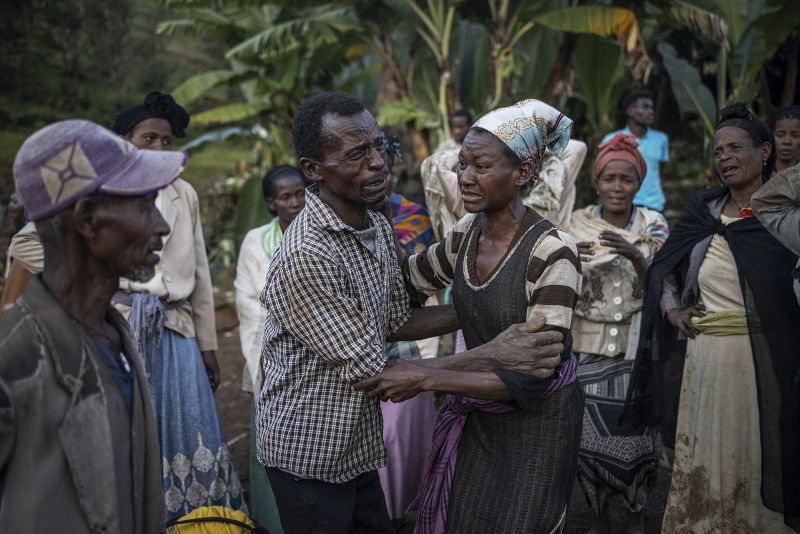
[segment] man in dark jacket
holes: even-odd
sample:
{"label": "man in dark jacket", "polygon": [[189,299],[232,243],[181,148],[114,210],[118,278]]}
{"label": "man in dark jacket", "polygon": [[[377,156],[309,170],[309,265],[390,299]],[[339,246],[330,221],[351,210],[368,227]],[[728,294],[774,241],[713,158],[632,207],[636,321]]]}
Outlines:
{"label": "man in dark jacket", "polygon": [[145,534],[162,531],[165,517],[159,444],[146,376],[128,325],[110,304],[121,276],[144,282],[153,276],[162,237],[170,230],[154,203],[156,192],[174,181],[185,161],[183,153],[140,150],[104,128],[87,121],[71,120],[50,125],[31,136],[21,147],[14,164],[14,177],[30,218],[35,222],[45,253],[45,272],[33,277],[15,306],[0,320],[0,532],[118,533]]}

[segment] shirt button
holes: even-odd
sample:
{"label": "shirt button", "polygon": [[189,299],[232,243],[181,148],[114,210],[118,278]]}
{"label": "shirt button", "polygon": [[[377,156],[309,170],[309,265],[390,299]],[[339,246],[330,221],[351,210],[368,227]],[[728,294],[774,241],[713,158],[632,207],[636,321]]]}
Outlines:
{"label": "shirt button", "polygon": [[612,261],[612,265],[617,266],[621,265],[620,264],[620,260],[618,259],[616,259]]}
{"label": "shirt button", "polygon": [[622,298],[618,296],[616,297],[614,297],[613,302],[614,304],[618,305],[622,303]]}
{"label": "shirt button", "polygon": [[609,331],[610,335],[613,336],[617,336],[619,332],[617,328],[611,328]]}
{"label": "shirt button", "polygon": [[622,282],[620,280],[616,280],[613,282],[613,286],[617,288],[621,286]]}
{"label": "shirt button", "polygon": [[615,321],[619,321],[622,320],[622,314],[620,313],[615,313],[614,316],[613,315]]}
{"label": "shirt button", "polygon": [[172,277],[170,276],[165,276],[164,278],[166,282],[172,282]]}
{"label": "shirt button", "polygon": [[613,353],[615,351],[616,347],[616,345],[614,344],[610,344],[607,346],[607,350],[609,353]]}

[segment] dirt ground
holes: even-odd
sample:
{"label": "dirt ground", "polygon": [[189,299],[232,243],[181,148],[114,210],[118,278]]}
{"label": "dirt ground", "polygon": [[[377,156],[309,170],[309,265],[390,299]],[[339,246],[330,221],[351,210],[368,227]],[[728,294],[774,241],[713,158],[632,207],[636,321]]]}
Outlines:
{"label": "dirt ground", "polygon": [[[238,333],[238,324],[233,306],[225,306],[217,310],[217,323],[219,343],[218,358],[222,373],[221,383],[216,393],[217,406],[239,476],[247,494],[249,486],[249,450],[250,436],[249,422],[251,397],[241,389],[244,360],[241,354]],[[646,534],[654,534],[659,532],[669,484],[669,471],[660,468],[657,485],[645,509]],[[593,520],[593,514],[587,504],[577,483],[573,489],[567,525],[564,533],[571,534],[583,533],[590,528]],[[624,515],[620,513],[612,513],[612,532],[623,532]]]}

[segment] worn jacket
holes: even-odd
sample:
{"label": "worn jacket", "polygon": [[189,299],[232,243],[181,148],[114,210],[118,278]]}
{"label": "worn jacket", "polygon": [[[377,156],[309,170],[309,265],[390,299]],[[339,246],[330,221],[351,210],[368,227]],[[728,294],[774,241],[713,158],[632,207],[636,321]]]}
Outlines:
{"label": "worn jacket", "polygon": [[[182,307],[167,310],[165,326],[187,337],[196,337],[201,351],[216,350],[217,344],[212,284],[200,219],[198,196],[193,187],[181,178],[158,193],[157,205],[172,231],[164,238],[164,244],[156,279],[146,284],[136,284],[124,279],[119,280],[122,291],[147,290],[171,302],[186,301]],[[34,225],[30,223],[14,236],[8,254],[34,273],[42,272],[44,263],[44,252]],[[130,308],[119,304],[118,308],[127,318]]]}
{"label": "worn jacket", "polygon": [[[795,254],[800,254],[800,165],[796,165],[774,176],[757,191],[752,197],[752,207],[755,215],[768,231],[785,246]],[[800,260],[794,271],[794,290],[800,304]]]}
{"label": "worn jacket", "polygon": [[33,277],[15,306],[0,319],[0,532],[80,534],[93,533],[151,534],[162,532],[165,519],[159,444],[156,425],[144,370],[125,320],[109,306],[108,317],[122,335],[125,348],[134,368],[131,411],[110,371],[82,326],[71,318],[47,290],[38,277]]}

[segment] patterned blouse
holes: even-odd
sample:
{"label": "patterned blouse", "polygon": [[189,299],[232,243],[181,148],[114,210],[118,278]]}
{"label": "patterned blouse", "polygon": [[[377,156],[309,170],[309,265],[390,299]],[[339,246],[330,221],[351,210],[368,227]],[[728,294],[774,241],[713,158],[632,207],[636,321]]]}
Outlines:
{"label": "patterned blouse", "polygon": [[589,206],[574,212],[566,229],[578,242],[591,241],[596,243],[595,253],[591,261],[582,263],[584,283],[580,298],[575,310],[575,323],[572,330],[573,338],[573,349],[577,352],[600,354],[611,357],[630,352],[633,358],[638,340],[638,331],[631,332],[632,323],[638,328],[638,318],[641,311],[644,286],[638,277],[631,261],[599,246],[598,234],[605,230],[613,231],[635,245],[649,263],[669,234],[668,223],[661,213],[641,207],[635,207],[630,223],[625,229],[615,227],[602,219],[599,206]]}

